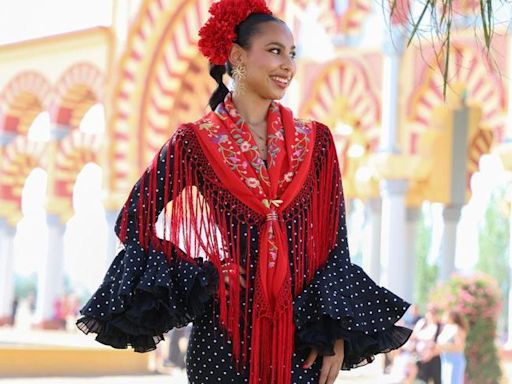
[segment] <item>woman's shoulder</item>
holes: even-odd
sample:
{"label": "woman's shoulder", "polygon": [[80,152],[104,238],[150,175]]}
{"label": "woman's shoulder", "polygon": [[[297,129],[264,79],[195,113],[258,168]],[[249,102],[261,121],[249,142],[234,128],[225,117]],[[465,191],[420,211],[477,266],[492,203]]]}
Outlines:
{"label": "woman's shoulder", "polygon": [[302,118],[294,117],[294,121],[296,125],[309,126],[314,129],[318,132],[321,131],[326,131],[324,130],[330,131],[329,127],[321,122],[317,120],[311,119]]}
{"label": "woman's shoulder", "polygon": [[186,122],[188,123],[183,123],[178,126],[172,134],[170,138],[169,139],[172,143],[183,142],[183,140],[188,140],[194,137],[194,123]]}
{"label": "woman's shoulder", "polygon": [[312,119],[294,118],[295,124],[300,126],[300,125],[308,127],[315,131],[316,140],[321,140],[334,143],[333,135],[331,130],[328,126],[321,122],[317,120]]}

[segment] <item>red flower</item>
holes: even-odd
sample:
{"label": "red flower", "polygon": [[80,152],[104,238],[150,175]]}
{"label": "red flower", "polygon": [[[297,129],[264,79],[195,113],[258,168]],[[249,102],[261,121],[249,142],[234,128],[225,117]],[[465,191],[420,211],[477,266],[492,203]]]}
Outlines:
{"label": "red flower", "polygon": [[273,14],[268,8],[265,0],[221,0],[211,5],[209,12],[212,15],[199,31],[199,39],[198,46],[201,53],[209,59],[210,63],[218,65],[222,65],[226,63],[233,42],[236,38],[235,27],[253,13]]}

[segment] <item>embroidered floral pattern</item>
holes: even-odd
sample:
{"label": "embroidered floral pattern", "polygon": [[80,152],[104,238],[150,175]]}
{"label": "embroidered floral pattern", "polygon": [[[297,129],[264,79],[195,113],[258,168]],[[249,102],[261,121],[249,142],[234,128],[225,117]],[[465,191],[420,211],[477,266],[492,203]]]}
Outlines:
{"label": "embroidered floral pattern", "polygon": [[[278,198],[292,180],[305,157],[311,141],[312,123],[306,120],[295,119],[294,143],[286,143],[285,136],[285,129],[282,119],[279,104],[274,101],[270,105],[267,117],[267,137],[268,169],[265,165],[258,150],[258,146],[248,126],[236,109],[230,93],[215,111],[215,115],[225,126],[221,126],[213,119],[207,117],[199,122],[199,129],[207,132],[210,140],[215,146],[227,165],[239,176],[241,181],[261,197],[262,202],[269,201],[268,198]],[[270,187],[270,174],[277,171],[279,160],[288,163],[288,169],[284,168],[284,173],[279,175],[277,196],[269,196]],[[285,156],[289,152],[290,156],[280,160],[280,156]]]}

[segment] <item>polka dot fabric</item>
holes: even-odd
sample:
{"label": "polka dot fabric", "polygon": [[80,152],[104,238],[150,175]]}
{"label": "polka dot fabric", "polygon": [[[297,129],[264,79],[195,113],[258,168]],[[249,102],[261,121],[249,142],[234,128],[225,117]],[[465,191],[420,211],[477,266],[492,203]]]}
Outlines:
{"label": "polka dot fabric", "polygon": [[97,334],[96,340],[104,344],[117,348],[133,347],[136,352],[145,352],[155,349],[157,343],[163,339],[163,334],[172,328],[185,326],[195,319],[197,315],[204,313],[206,307],[218,282],[216,271],[212,265],[199,259],[195,265],[179,259],[169,263],[164,254],[151,249],[146,253],[135,241],[129,243],[126,248],[120,251],[108,270],[102,284],[80,312],[84,316],[77,321],[77,326],[86,334],[91,332]]}
{"label": "polka dot fabric", "polygon": [[[133,223],[138,199],[147,190],[140,191],[140,179],[128,197],[129,212],[126,239],[100,286],[81,311],[82,316],[76,324],[85,333],[95,333],[97,341],[118,348],[133,347],[138,353],[153,350],[169,329],[193,323],[187,354],[187,373],[190,384],[229,383],[249,383],[249,369],[248,365],[236,366],[231,342],[220,325],[218,300],[214,297],[220,280],[216,269],[210,262],[197,258],[194,263],[173,256],[170,262],[164,254],[151,246],[145,251],[138,239],[138,227]],[[311,227],[305,215],[315,176],[313,172],[305,184],[304,191],[283,215],[289,240],[292,291],[297,293],[294,300],[295,350],[292,359],[292,382],[278,384],[312,384],[318,382],[322,360],[320,356],[308,370],[301,368],[312,346],[316,347],[322,355],[332,355],[334,342],[339,338],[345,339],[345,357],[342,369],[349,369],[371,362],[376,354],[398,348],[408,339],[411,330],[394,325],[409,305],[384,288],[378,286],[357,266],[350,262],[342,197],[336,246],[331,250],[326,264],[315,272],[296,264],[296,256],[304,252],[306,239],[297,237],[298,228]],[[248,208],[246,214],[229,218],[234,229],[241,223],[241,231],[232,238],[239,242],[240,262],[245,267],[249,253],[252,272],[256,270],[258,258],[258,225]],[[249,282],[248,301],[240,300],[240,314],[247,314],[249,330],[251,325],[255,272],[247,276]],[[210,169],[203,165],[198,169],[199,191],[209,189],[208,183],[218,183]],[[332,139],[329,132],[317,132],[316,158],[320,159]],[[196,158],[201,156],[196,138],[189,131],[184,137],[186,150]],[[169,156],[162,150],[157,172],[162,180],[166,169],[165,160],[173,161],[173,152]],[[242,340],[242,348],[251,349],[250,330]],[[163,208],[164,202],[157,198],[158,210]],[[115,229],[119,236],[119,217]],[[219,200],[219,207],[223,207],[223,200]],[[157,187],[163,191],[163,184]],[[219,199],[230,193],[226,192]]]}
{"label": "polka dot fabric", "polygon": [[316,272],[314,279],[294,301],[294,307],[296,330],[296,344],[298,349],[308,349],[314,346],[324,355],[334,355],[334,341],[342,337],[345,341],[345,356],[342,369],[350,369],[372,362],[375,354],[390,351],[403,345],[412,334],[410,329],[394,325],[403,315],[410,305],[388,290],[379,286],[358,266],[350,262],[346,228],[345,212],[344,208],[340,210],[339,228],[336,246],[331,252],[327,264]]}

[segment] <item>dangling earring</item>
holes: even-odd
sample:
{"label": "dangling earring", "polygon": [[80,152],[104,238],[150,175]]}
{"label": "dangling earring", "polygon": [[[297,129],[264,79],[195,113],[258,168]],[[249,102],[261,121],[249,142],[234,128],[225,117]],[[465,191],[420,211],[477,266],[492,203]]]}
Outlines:
{"label": "dangling earring", "polygon": [[244,94],[245,90],[245,86],[244,81],[247,75],[246,68],[243,64],[238,64],[233,68],[232,72],[232,76],[235,81],[234,93],[238,95]]}

